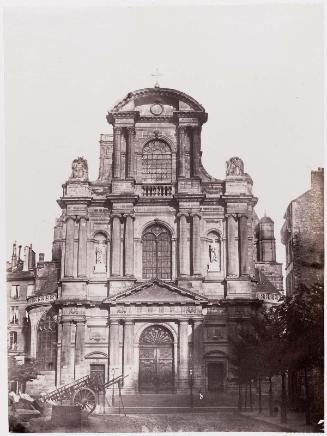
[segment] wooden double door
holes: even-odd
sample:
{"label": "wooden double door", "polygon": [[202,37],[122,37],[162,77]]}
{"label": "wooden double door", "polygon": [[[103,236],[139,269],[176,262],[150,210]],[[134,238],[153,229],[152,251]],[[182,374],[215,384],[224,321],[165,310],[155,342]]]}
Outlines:
{"label": "wooden double door", "polygon": [[165,393],[172,392],[174,387],[174,369],[173,342],[168,331],[159,325],[146,330],[140,341],[139,358],[139,392],[156,393]]}

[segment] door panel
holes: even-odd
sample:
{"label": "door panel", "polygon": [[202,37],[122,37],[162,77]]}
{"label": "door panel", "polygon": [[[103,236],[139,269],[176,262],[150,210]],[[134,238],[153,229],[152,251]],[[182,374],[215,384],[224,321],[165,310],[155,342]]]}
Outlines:
{"label": "door panel", "polygon": [[140,391],[157,393],[164,392],[171,392],[173,388],[173,350],[171,346],[148,346],[146,347],[140,347],[140,359],[139,382]]}
{"label": "door panel", "polygon": [[224,373],[224,364],[222,363],[213,362],[207,364],[208,389],[211,392],[223,391]]}

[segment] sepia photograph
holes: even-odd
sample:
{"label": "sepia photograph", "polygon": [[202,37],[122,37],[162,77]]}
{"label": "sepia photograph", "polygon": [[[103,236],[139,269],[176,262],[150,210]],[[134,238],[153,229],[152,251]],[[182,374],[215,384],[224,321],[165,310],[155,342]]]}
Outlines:
{"label": "sepia photograph", "polygon": [[106,433],[249,432],[324,433],[324,6],[323,2],[244,2],[74,1],[16,2],[3,7],[5,214],[4,306],[7,311],[4,334],[6,368],[3,380],[8,400],[5,428],[12,433]]}

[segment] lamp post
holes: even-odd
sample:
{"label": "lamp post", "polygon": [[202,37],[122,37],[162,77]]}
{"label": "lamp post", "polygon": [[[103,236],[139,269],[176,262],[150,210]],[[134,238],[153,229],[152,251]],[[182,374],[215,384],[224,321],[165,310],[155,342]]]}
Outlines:
{"label": "lamp post", "polygon": [[190,394],[190,406],[192,410],[193,408],[193,370],[191,369],[189,369],[189,378]]}

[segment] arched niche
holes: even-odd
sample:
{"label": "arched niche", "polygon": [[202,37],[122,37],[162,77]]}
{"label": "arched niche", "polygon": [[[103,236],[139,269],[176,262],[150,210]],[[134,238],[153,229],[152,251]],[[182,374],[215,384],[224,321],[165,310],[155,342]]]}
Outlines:
{"label": "arched niche", "polygon": [[221,246],[221,238],[220,234],[216,231],[211,231],[207,234],[206,241],[206,263],[208,272],[217,272],[217,273],[221,271],[221,255],[222,251]]}
{"label": "arched niche", "polygon": [[100,232],[97,232],[94,236],[94,272],[97,273],[106,273],[107,269],[107,251],[108,247],[107,246],[108,242],[107,237],[104,233]]}

